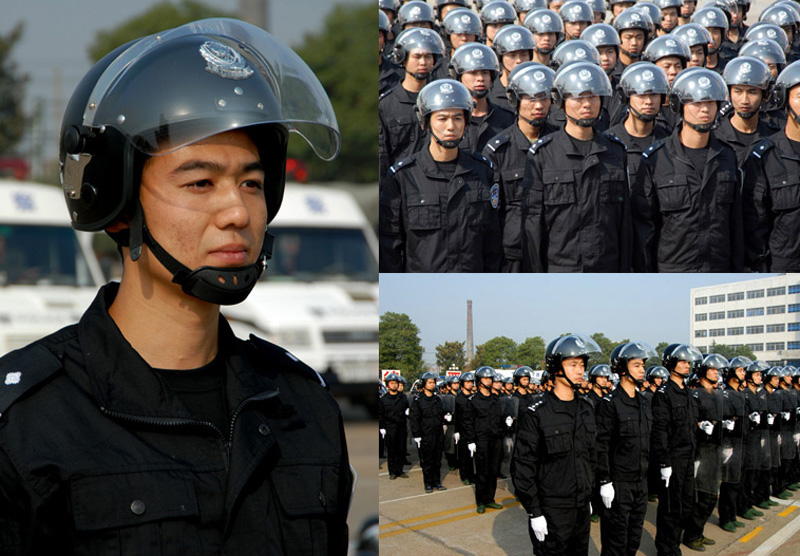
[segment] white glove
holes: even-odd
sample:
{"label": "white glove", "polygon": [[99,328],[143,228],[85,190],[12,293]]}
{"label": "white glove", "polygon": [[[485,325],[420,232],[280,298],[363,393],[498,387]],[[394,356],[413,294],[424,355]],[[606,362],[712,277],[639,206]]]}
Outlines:
{"label": "white glove", "polygon": [[768,425],[774,425],[775,415],[772,414],[768,414],[767,418],[768,422]]}
{"label": "white glove", "polygon": [[543,542],[548,532],[547,524],[546,519],[543,515],[539,517],[533,518],[530,519],[531,526],[538,541]]}
{"label": "white glove", "polygon": [[422,447],[421,446],[421,437],[415,437],[414,440],[418,448]]}
{"label": "white glove", "polygon": [[511,416],[507,416],[505,420],[505,423],[507,427],[511,427],[513,423],[513,419]]}
{"label": "white glove", "polygon": [[760,423],[760,415],[759,413],[754,411],[749,415],[749,419],[758,426]]}
{"label": "white glove", "polygon": [[442,425],[443,430],[443,434],[446,434],[447,432],[447,425]]}
{"label": "white glove", "polygon": [[664,486],[668,488],[671,475],[672,475],[672,470],[671,466],[669,467],[665,467],[660,469],[661,479],[666,482]]}
{"label": "white glove", "polygon": [[444,420],[448,422],[451,422],[452,420],[452,414],[450,413],[446,413],[444,416]]}
{"label": "white glove", "polygon": [[700,427],[707,435],[711,435],[713,431],[714,427],[714,426],[711,422],[707,421],[704,421],[700,423]]}
{"label": "white glove", "polygon": [[386,431],[386,429],[381,428],[379,430],[381,437],[385,437]]}
{"label": "white glove", "polygon": [[460,433],[456,432],[455,432],[453,436],[454,440],[456,444],[459,442],[460,437]]}
{"label": "white glove", "polygon": [[786,411],[787,412],[782,412],[783,419],[788,421],[789,419],[790,421],[791,416],[790,412]]}
{"label": "white glove", "polygon": [[409,409],[408,407],[405,411],[405,415],[408,416],[409,414]]}
{"label": "white glove", "polygon": [[731,431],[735,429],[735,424],[733,420],[724,420],[723,423],[723,427],[727,430]]}
{"label": "white glove", "polygon": [[468,449],[470,452],[471,457],[474,457],[474,454],[476,450],[476,445],[474,442],[468,444]]}
{"label": "white glove", "polygon": [[606,508],[611,508],[612,503],[615,495],[613,484],[609,482],[600,486],[600,495],[603,503]]}

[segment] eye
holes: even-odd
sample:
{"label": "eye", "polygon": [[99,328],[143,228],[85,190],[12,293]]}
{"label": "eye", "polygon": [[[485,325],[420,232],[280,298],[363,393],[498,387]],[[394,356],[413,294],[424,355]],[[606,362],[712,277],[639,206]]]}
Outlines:
{"label": "eye", "polygon": [[208,188],[213,186],[213,183],[209,180],[198,180],[198,181],[188,184],[188,187],[194,189],[203,189]]}
{"label": "eye", "polygon": [[259,180],[248,180],[242,183],[243,186],[250,189],[262,190],[263,188],[263,183]]}

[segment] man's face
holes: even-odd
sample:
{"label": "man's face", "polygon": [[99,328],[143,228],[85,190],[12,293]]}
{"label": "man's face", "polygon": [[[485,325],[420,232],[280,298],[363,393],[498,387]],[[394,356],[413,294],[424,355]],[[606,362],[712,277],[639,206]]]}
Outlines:
{"label": "man's face", "polygon": [[444,21],[445,16],[446,17],[448,13],[454,9],[460,7],[456,4],[446,4],[440,8],[440,21]]}
{"label": "man's face", "polygon": [[558,12],[563,4],[565,0],[551,0],[548,5],[548,8],[553,11]]}
{"label": "man's face", "polygon": [[643,95],[632,95],[630,98],[630,106],[637,111],[645,115],[654,115],[659,112],[661,104],[661,94],[645,94]]}
{"label": "man's face", "polygon": [[695,45],[690,48],[691,56],[689,62],[687,63],[687,67],[701,67],[705,66],[705,53],[704,49],[702,45]]}
{"label": "man's face", "polygon": [[579,384],[583,377],[585,369],[585,363],[583,357],[575,357],[573,358],[565,358],[562,362],[562,367],[567,378],[574,384]]}
{"label": "man's face", "polygon": [[718,382],[719,374],[718,369],[714,368],[707,368],[705,375],[706,379],[713,384],[717,384]]}
{"label": "man's face", "polygon": [[731,27],[738,27],[741,22],[742,22],[743,16],[743,12],[739,10],[735,10],[730,14],[731,22]]}
{"label": "man's face", "polygon": [[[267,219],[264,186],[265,176],[256,146],[244,131],[231,131],[216,135],[168,153],[149,158],[143,168],[140,191],[140,200],[152,235],[171,255],[190,269],[206,266],[232,268],[254,264],[260,255]],[[136,271],[148,275],[142,286],[147,287],[149,279],[171,290],[181,288],[172,282],[172,275],[144,248]]]}
{"label": "man's face", "polygon": [[675,367],[675,371],[682,376],[686,376],[690,372],[691,366],[688,361],[678,361]]}
{"label": "man's face", "polygon": [[450,38],[451,44],[454,50],[463,45],[470,42],[475,42],[477,38],[474,34],[456,33],[451,33]]}
{"label": "man's face", "polygon": [[475,70],[464,72],[461,76],[461,82],[471,91],[483,91],[488,90],[491,85],[491,73],[487,70]]}
{"label": "man's face", "polygon": [[696,0],[684,0],[681,7],[681,17],[686,18],[690,18],[693,14],[695,10],[696,6]]}
{"label": "man's face", "polygon": [[537,48],[542,49],[553,49],[557,40],[556,33],[547,32],[549,33],[538,33],[534,34],[534,40]]}
{"label": "man's face", "polygon": [[651,382],[654,385],[658,388],[659,387],[663,384],[663,378],[659,377],[654,377]]}
{"label": "man's face", "polygon": [[782,28],[786,33],[788,40],[788,41],[790,45],[793,41],[793,27],[790,25],[783,27]]}
{"label": "man's face", "polygon": [[528,388],[528,387],[530,383],[530,378],[526,376],[520,377],[519,384],[522,388]]}
{"label": "man's face", "polygon": [[432,70],[434,63],[434,54],[419,49],[415,49],[410,52],[405,61],[405,68],[408,73],[416,74],[423,73],[428,73]]}
{"label": "man's face", "polygon": [[[795,113],[800,113],[800,86],[795,86],[789,91],[788,100],[789,105]],[[790,123],[794,118],[789,118]]]}
{"label": "man's face", "polygon": [[736,112],[748,113],[756,110],[760,105],[762,97],[762,90],[756,87],[744,85],[734,85],[730,87],[730,100]]}
{"label": "man's face", "polygon": [[510,73],[516,66],[524,62],[527,62],[531,60],[531,52],[528,50],[521,50],[517,51],[514,51],[503,54],[502,59],[503,70],[504,70],[506,74]]}
{"label": "man's face", "polygon": [[479,383],[481,387],[490,390],[492,389],[493,379],[492,377],[483,377],[479,378]]}
{"label": "man's face", "polygon": [[674,29],[678,22],[678,9],[675,7],[668,8],[662,9],[662,20],[661,25],[662,29],[666,32],[670,32]]}
{"label": "man's face", "polygon": [[603,70],[607,73],[613,70],[617,63],[618,56],[617,53],[617,48],[613,46],[602,46],[597,49],[600,56],[601,66]]}
{"label": "man's face", "polygon": [[578,22],[565,22],[564,25],[565,33],[568,40],[574,40],[579,38],[584,29],[585,29],[589,26],[589,22],[583,21]]}
{"label": "man's face", "polygon": [[676,56],[667,56],[656,61],[655,65],[663,69],[667,75],[669,83],[671,86],[677,74],[683,69],[681,59]]}
{"label": "man's face", "polygon": [[514,387],[513,383],[504,383],[504,387],[507,393],[512,393],[514,389]]}
{"label": "man's face", "polygon": [[612,13],[614,17],[618,16],[621,12],[630,7],[634,5],[634,2],[623,2],[612,5]]}
{"label": "man's face", "polygon": [[759,386],[762,384],[762,374],[760,371],[756,372],[751,373],[751,381],[754,385]]}
{"label": "man's face", "polygon": [[458,140],[463,136],[466,124],[463,110],[459,109],[445,109],[432,113],[430,120],[431,131],[442,141],[451,141]]}
{"label": "man's face", "polygon": [[541,119],[545,118],[549,111],[552,101],[550,97],[541,97],[533,98],[526,95],[520,100],[519,109],[520,116],[528,120]]}
{"label": "man's face", "polygon": [[434,392],[436,387],[436,380],[434,379],[426,379],[426,380],[423,387],[424,389],[430,392]]}
{"label": "man's face", "polygon": [[718,27],[707,27],[712,39],[708,46],[709,46],[709,52],[719,48],[723,39],[723,29]]}
{"label": "man's face", "polygon": [[450,386],[452,391],[455,393],[457,393],[460,389],[460,383],[456,382],[452,382]]}
{"label": "man's face", "polygon": [[397,391],[399,382],[394,380],[389,380],[386,384],[388,390],[392,392],[396,392]]}
{"label": "man's face", "polygon": [[601,100],[599,96],[581,96],[579,97],[569,98],[565,100],[565,113],[575,119],[584,119],[595,118],[599,116],[601,105]]}
{"label": "man's face", "polygon": [[710,123],[715,119],[717,108],[717,103],[714,101],[701,101],[684,105],[683,116],[686,121],[693,124],[705,124]]}
{"label": "man's face", "polygon": [[639,29],[627,29],[622,31],[620,35],[621,49],[622,49],[633,54],[638,54],[642,52],[644,46],[645,34],[643,30]]}
{"label": "man's face", "polygon": [[421,28],[432,29],[432,24],[427,21],[419,21],[415,22],[411,22],[407,23],[403,26],[403,30],[414,28]]}
{"label": "man's face", "polygon": [[735,369],[734,373],[737,379],[740,383],[740,384],[744,384],[745,380],[745,371],[744,367],[739,367]]}
{"label": "man's face", "polygon": [[593,18],[593,23],[600,23],[604,22],[606,13],[604,12],[595,11],[593,12],[594,20]]}
{"label": "man's face", "polygon": [[474,386],[474,382],[472,381],[464,381],[462,384],[463,389],[468,392],[472,390]]}
{"label": "man's face", "polygon": [[633,359],[628,362],[627,369],[630,376],[636,381],[641,381],[644,379],[646,371],[644,361],[643,359]]}
{"label": "man's face", "polygon": [[492,41],[498,30],[506,24],[496,23],[492,23],[485,26],[485,34],[488,41]]}

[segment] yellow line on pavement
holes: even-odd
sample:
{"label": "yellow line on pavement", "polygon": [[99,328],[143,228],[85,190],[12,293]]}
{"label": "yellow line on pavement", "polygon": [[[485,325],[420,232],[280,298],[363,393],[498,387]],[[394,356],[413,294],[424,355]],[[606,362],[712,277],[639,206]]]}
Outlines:
{"label": "yellow line on pavement", "polygon": [[740,538],[738,541],[744,543],[748,542],[751,540],[763,530],[763,527],[759,526],[757,526],[749,533]]}
{"label": "yellow line on pavement", "polygon": [[435,513],[406,519],[378,526],[380,531],[389,528],[390,528],[404,524],[412,523],[417,521],[421,521],[432,518],[465,511],[476,508],[475,504],[458,508],[451,509]]}
{"label": "yellow line on pavement", "polygon": [[[382,539],[408,532],[445,524],[465,519],[480,516],[475,512],[476,506],[474,505],[416,517],[379,526],[379,529],[389,528],[416,521],[422,521],[429,518],[469,510],[469,513],[426,523],[401,528],[397,530],[379,534],[379,539]],[[510,504],[504,505],[504,509],[520,504],[513,497],[500,500],[501,504],[506,501],[511,501]],[[495,511],[503,511],[497,510],[487,509],[487,513]]]}
{"label": "yellow line on pavement", "polygon": [[787,509],[778,514],[781,517],[785,517],[789,515],[793,512],[798,509],[798,506],[797,506],[793,504],[789,506],[788,505]]}

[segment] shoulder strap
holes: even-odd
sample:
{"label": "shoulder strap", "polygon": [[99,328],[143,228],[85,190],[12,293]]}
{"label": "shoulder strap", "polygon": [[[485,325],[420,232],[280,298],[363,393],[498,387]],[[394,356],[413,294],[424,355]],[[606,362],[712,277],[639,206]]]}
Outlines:
{"label": "shoulder strap", "polygon": [[56,355],[42,345],[37,343],[12,352],[0,359],[0,417],[16,401],[43,383],[63,368],[62,363]]}

